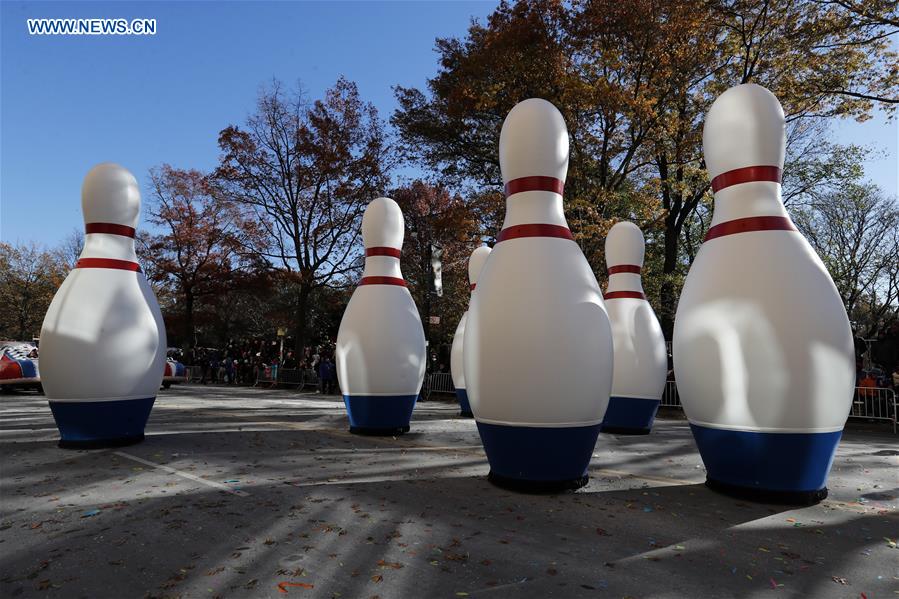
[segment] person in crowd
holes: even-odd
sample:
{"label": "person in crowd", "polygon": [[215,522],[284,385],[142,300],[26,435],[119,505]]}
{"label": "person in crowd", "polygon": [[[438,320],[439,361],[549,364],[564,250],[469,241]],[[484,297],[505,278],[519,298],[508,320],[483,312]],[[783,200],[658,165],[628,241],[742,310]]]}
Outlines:
{"label": "person in crowd", "polygon": [[256,381],[253,376],[253,364],[252,355],[248,349],[243,352],[241,367],[242,371],[242,384],[252,384]]}
{"label": "person in crowd", "polygon": [[325,394],[327,390],[327,359],[316,356],[318,358],[315,369],[318,377],[318,394]]}
{"label": "person in crowd", "polygon": [[874,396],[874,392],[869,389],[877,388],[877,382],[873,374],[869,371],[863,371],[862,376],[857,385],[859,388],[858,393],[860,397],[866,398]]}
{"label": "person in crowd", "polygon": [[316,347],[311,357],[311,368],[318,373],[318,369],[320,361],[320,356],[319,349],[320,348]]}
{"label": "person in crowd", "polygon": [[896,366],[895,366],[891,375],[892,383],[893,388],[895,393],[899,394],[899,362],[897,362]]}
{"label": "person in crowd", "polygon": [[228,355],[224,361],[225,365],[225,369],[226,383],[230,385],[235,383],[234,378],[235,374],[234,367],[234,360]]}
{"label": "person in crowd", "polygon": [[323,383],[324,394],[335,394],[337,384],[336,373],[336,367],[334,362],[330,355],[326,355],[322,360],[322,372],[321,376]]}
{"label": "person in crowd", "polygon": [[216,360],[217,371],[216,382],[221,383],[225,381],[225,359]]}
{"label": "person in crowd", "polygon": [[204,386],[209,382],[212,377],[212,358],[204,351],[201,358],[202,376],[201,382]]}
{"label": "person in crowd", "polygon": [[280,367],[280,363],[278,357],[276,356],[271,359],[270,365],[271,363],[271,374],[273,382],[278,380],[278,372]]}

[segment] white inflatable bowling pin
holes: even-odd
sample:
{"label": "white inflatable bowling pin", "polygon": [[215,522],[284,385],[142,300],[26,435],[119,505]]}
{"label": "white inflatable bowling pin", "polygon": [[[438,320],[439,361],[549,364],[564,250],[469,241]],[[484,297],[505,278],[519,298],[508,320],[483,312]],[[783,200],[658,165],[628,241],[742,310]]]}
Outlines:
{"label": "white inflatable bowling pin", "polygon": [[[454,335],[451,353],[451,372],[456,393],[461,409],[460,415],[466,417],[473,417],[467,395],[464,375],[463,350],[464,334],[467,320],[468,310],[461,317]],[[488,246],[482,246],[475,249],[470,256],[468,267],[470,289],[473,295],[479,274],[491,251]]]}
{"label": "white inflatable bowling pin", "polygon": [[338,379],[347,409],[352,432],[374,434],[394,434],[408,431],[412,412],[423,383],[426,365],[426,349],[423,328],[416,306],[403,278],[400,268],[400,257],[404,234],[404,220],[401,210],[393,199],[382,197],[372,201],[366,209],[362,223],[362,233],[365,250],[365,263],[363,275],[346,308],[339,329],[336,347],[336,362]]}
{"label": "white inflatable bowling pin", "polygon": [[707,115],[703,137],[705,158],[716,199],[712,224],[689,272],[678,304],[673,339],[673,357],[679,395],[707,470],[709,485],[726,491],[793,501],[815,501],[826,496],[826,479],[850,408],[854,384],[854,350],[850,325],[839,294],[823,263],[789,218],[781,199],[781,178],[785,149],[785,116],[777,99],[766,88],[747,83],[727,90],[715,102]]}
{"label": "white inflatable bowling pin", "polygon": [[610,395],[613,363],[611,328],[600,289],[589,265],[568,228],[563,209],[563,188],[568,166],[569,140],[563,116],[553,105],[543,99],[528,99],[516,105],[505,119],[500,136],[500,162],[507,198],[504,224],[471,301],[464,339],[463,359],[468,396],[491,468],[490,479],[498,484],[535,489],[576,487],[586,483],[586,472]]}
{"label": "white inflatable bowling pin", "polygon": [[641,279],[645,247],[643,235],[639,228],[632,222],[620,222],[612,227],[606,239],[605,248],[609,279],[604,297],[612,328],[614,355],[614,367],[611,397],[602,426],[604,432],[631,434],[646,434],[650,432],[665,387],[667,372],[667,353],[663,332],[651,306],[644,296]]}
{"label": "white inflatable bowling pin", "polygon": [[61,435],[60,447],[83,447],[125,445],[143,440],[145,426],[163,377],[167,345],[165,328],[157,300],[137,261],[134,238],[141,202],[138,184],[131,172],[116,164],[104,163],[94,167],[87,175],[82,186],[82,206],[85,222],[84,247],[74,269],[70,272],[53,298],[43,322],[40,340],[40,356],[42,384]]}

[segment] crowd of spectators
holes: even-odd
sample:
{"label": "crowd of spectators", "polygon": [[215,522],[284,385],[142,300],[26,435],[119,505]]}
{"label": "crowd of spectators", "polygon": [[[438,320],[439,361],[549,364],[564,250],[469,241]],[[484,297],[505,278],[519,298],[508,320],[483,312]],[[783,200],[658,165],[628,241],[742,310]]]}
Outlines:
{"label": "crowd of spectators", "polygon": [[[334,344],[305,347],[300,353],[281,346],[280,340],[258,339],[230,341],[224,348],[211,348],[197,347],[184,352],[178,349],[170,349],[169,356],[194,369],[194,376],[201,383],[250,385],[255,383],[260,370],[273,367],[279,371],[296,370],[312,371],[322,383],[323,392],[336,392],[337,384]],[[448,361],[440,359],[436,353],[430,355],[429,373],[449,373]],[[443,353],[449,354],[448,345]]]}
{"label": "crowd of spectators", "polygon": [[[319,391],[323,393],[337,393],[336,369],[333,345],[321,346],[307,346],[299,353],[282,347],[280,340],[261,339],[231,341],[224,348],[194,348],[185,353],[175,350],[170,352],[170,356],[194,368],[194,376],[203,384],[211,383],[237,385],[253,385],[261,372],[266,372],[274,379],[279,379],[278,372],[300,370],[314,373],[319,382]],[[859,359],[856,375],[858,387],[891,388],[899,392],[899,363],[890,374],[884,369],[876,366],[864,370]],[[433,353],[430,357],[429,372],[436,373],[450,372],[445,362]],[[673,371],[669,370],[669,380],[674,380]]]}
{"label": "crowd of spectators", "polygon": [[307,346],[299,353],[281,346],[281,341],[261,339],[231,341],[224,348],[194,348],[184,352],[177,350],[170,352],[171,356],[194,369],[194,376],[202,384],[253,385],[262,372],[275,380],[284,375],[286,371],[313,371],[319,382],[319,391],[323,393],[336,393],[337,380],[333,346]]}
{"label": "crowd of spectators", "polygon": [[892,373],[888,373],[886,370],[875,364],[868,369],[864,369],[857,365],[856,374],[856,386],[862,388],[879,388],[894,389],[896,393],[899,393],[899,364],[897,364]]}

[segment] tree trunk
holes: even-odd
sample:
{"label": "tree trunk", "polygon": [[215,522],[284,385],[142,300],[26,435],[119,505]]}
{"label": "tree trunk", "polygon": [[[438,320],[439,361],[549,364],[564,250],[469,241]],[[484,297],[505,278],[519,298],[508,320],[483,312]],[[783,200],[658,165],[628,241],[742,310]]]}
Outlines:
{"label": "tree trunk", "polygon": [[677,267],[679,230],[676,226],[676,214],[671,211],[665,221],[664,245],[663,280],[660,291],[660,321],[665,339],[669,341],[672,339],[675,312],[676,308],[676,291],[673,276]]}
{"label": "tree trunk", "polygon": [[185,290],[184,307],[185,327],[184,325],[185,338],[183,342],[185,346],[185,350],[193,348],[195,344],[194,306],[194,296],[191,290]]}
{"label": "tree trunk", "polygon": [[431,290],[433,286],[433,271],[431,267],[432,251],[432,244],[429,236],[427,243],[427,250],[425,253],[425,262],[424,267],[426,276],[424,320],[424,329],[426,344],[426,371],[430,373],[431,367],[431,347],[430,343],[431,335],[431,325],[430,321],[431,307]]}
{"label": "tree trunk", "polygon": [[296,356],[303,356],[308,334],[307,328],[308,306],[308,301],[312,289],[305,284],[301,284],[299,291],[296,311],[295,315],[296,319],[295,326],[296,333],[295,338],[295,345],[294,347]]}

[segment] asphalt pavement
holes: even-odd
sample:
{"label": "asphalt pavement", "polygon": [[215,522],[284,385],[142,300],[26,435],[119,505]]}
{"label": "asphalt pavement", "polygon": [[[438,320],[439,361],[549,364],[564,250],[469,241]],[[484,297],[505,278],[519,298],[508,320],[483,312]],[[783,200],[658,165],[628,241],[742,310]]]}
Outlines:
{"label": "asphalt pavement", "polygon": [[0,597],[131,598],[299,597],[304,598],[548,597],[715,598],[738,597],[899,598],[899,436],[882,424],[850,424],[841,442],[829,480],[830,497],[818,505],[807,507],[760,504],[721,495],[704,486],[705,472],[686,423],[678,412],[663,413],[650,436],[600,435],[590,467],[590,483],[579,491],[555,495],[525,495],[501,489],[487,482],[488,467],[473,420],[458,418],[458,407],[450,401],[427,401],[416,406],[410,433],[392,439],[351,435],[341,398],[294,391],[196,385],[160,391],[143,443],[117,449],[67,450],[57,448],[58,435],[45,397],[24,392],[0,396]]}

